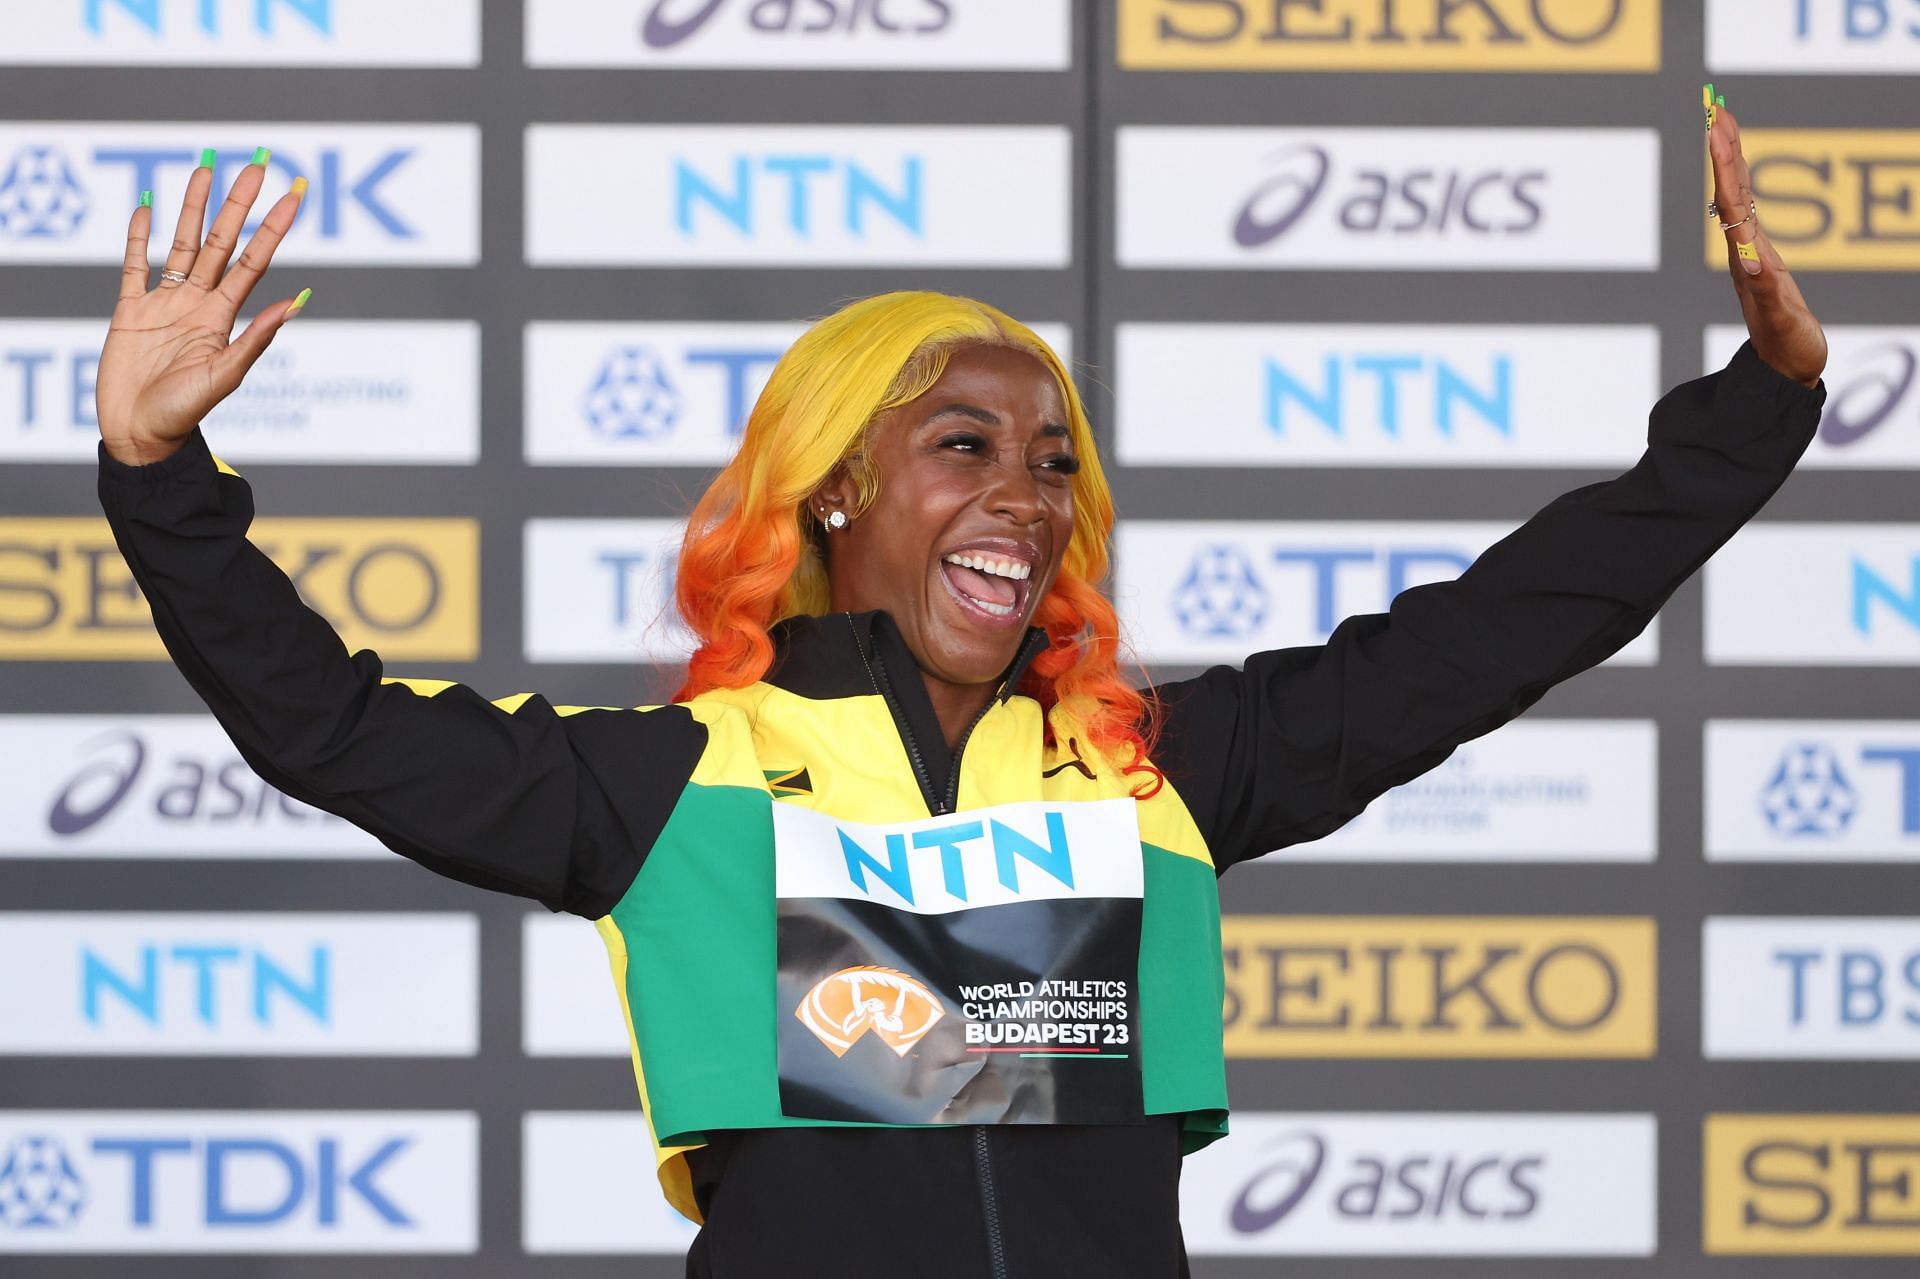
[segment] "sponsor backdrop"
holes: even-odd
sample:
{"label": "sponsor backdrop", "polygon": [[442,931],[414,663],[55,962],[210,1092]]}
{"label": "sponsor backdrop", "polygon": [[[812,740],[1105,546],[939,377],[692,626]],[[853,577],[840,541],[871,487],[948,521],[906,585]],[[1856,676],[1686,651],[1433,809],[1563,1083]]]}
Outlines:
{"label": "sponsor backdrop", "polygon": [[1742,337],[1702,201],[1699,83],[1716,80],[1742,114],[1761,212],[1831,331],[1830,410],[1800,475],[1631,648],[1322,841],[1240,868],[1222,886],[1233,1136],[1190,1161],[1181,1204],[1197,1276],[1895,1276],[1920,1253],[1920,700],[1920,305],[1920,4],[1912,0],[20,0],[0,2],[0,1018],[0,1271],[24,1277],[318,1275],[410,1276],[674,1275],[692,1233],[655,1192],[605,953],[589,926],[437,879],[256,780],[170,668],[93,503],[93,379],[128,211],[152,187],[166,228],[200,148],[217,147],[222,187],[257,145],[273,148],[270,195],[304,175],[313,191],[262,298],[316,297],[206,431],[259,492],[258,538],[351,645],[378,647],[397,672],[588,705],[661,700],[686,637],[666,608],[680,523],[803,321],[853,296],[910,285],[982,295],[1041,327],[1075,362],[1111,460],[1121,515],[1115,589],[1141,658],[1162,679],[1271,645],[1309,644],[1411,585],[1450,578],[1552,496],[1630,465],[1659,391],[1723,363]]}

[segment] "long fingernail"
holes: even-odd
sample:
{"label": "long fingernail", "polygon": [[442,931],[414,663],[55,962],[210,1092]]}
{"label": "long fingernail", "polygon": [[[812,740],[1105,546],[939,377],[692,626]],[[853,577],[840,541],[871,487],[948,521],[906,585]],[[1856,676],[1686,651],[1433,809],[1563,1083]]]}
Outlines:
{"label": "long fingernail", "polygon": [[1762,272],[1762,266],[1757,249],[1757,242],[1736,242],[1736,254],[1747,274],[1756,276]]}
{"label": "long fingernail", "polygon": [[309,180],[304,177],[296,177],[292,184],[292,194],[297,198],[303,198],[309,186]]}
{"label": "long fingernail", "polygon": [[263,166],[267,164],[271,155],[270,149],[263,146],[255,149],[249,163]]}
{"label": "long fingernail", "polygon": [[211,169],[215,167],[217,156],[216,148],[208,147],[201,151],[198,163],[199,167]]}
{"label": "long fingernail", "polygon": [[1710,82],[1703,85],[1702,98],[1705,115],[1705,130],[1710,133],[1714,126],[1716,119],[1715,88]]}
{"label": "long fingernail", "polygon": [[151,208],[153,203],[153,192],[150,190],[143,190],[140,195],[139,202],[140,207]]}
{"label": "long fingernail", "polygon": [[1716,103],[1719,108],[1727,108],[1727,101],[1724,94],[1716,95]]}
{"label": "long fingernail", "polygon": [[304,308],[311,296],[313,290],[309,287],[303,289],[296,297],[285,316],[289,319],[296,315]]}

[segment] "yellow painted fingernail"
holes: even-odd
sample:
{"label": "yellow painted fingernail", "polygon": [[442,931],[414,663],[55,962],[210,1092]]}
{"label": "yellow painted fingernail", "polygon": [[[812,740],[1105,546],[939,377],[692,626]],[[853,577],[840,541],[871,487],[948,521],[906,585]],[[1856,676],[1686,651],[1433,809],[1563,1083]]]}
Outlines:
{"label": "yellow painted fingernail", "polygon": [[308,180],[304,177],[298,177],[293,180],[291,191],[296,198],[303,198],[308,188],[309,184]]}
{"label": "yellow painted fingernail", "polygon": [[1760,259],[1757,250],[1757,242],[1736,242],[1736,251],[1739,258],[1758,263]]}
{"label": "yellow painted fingernail", "polygon": [[303,289],[295,298],[287,313],[286,318],[291,318],[302,310],[310,298],[313,290],[309,287]]}

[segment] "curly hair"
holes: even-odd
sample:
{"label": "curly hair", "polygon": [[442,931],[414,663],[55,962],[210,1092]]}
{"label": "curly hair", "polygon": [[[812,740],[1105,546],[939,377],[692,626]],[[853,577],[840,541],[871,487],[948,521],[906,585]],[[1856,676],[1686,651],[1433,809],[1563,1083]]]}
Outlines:
{"label": "curly hair", "polygon": [[856,487],[855,515],[869,507],[884,480],[867,461],[866,438],[879,416],[924,394],[942,374],[953,351],[966,347],[995,346],[1024,350],[1045,365],[1059,387],[1080,469],[1072,479],[1073,527],[1056,581],[1037,607],[1033,623],[1045,631],[1050,644],[1031,665],[1018,691],[1069,714],[1082,744],[1113,755],[1129,770],[1159,776],[1146,762],[1159,720],[1155,702],[1120,677],[1118,622],[1112,605],[1099,588],[1108,571],[1113,505],[1087,417],[1068,370],[1055,352],[1027,326],[979,301],[932,292],[894,292],[859,300],[814,323],[779,360],[749,416],[739,450],[696,504],[680,551],[675,592],[678,612],[699,641],[677,702],[713,689],[745,687],[765,676],[774,656],[769,627],[788,616],[825,613],[829,607],[827,569],[806,501],[838,466],[845,465]]}

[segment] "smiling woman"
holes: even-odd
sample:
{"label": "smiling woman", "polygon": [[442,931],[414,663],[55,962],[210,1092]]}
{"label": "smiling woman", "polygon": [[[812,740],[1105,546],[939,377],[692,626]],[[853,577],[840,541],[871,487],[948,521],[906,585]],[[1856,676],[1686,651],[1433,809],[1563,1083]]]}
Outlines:
{"label": "smiling woman", "polygon": [[702,1229],[688,1256],[700,1279],[799,1273],[844,1276],[1181,1275],[1180,1158],[1224,1135],[1227,1109],[1218,873],[1325,833],[1621,647],[1786,478],[1817,424],[1825,339],[1757,222],[1730,114],[1709,132],[1726,224],[1730,272],[1752,337],[1723,371],[1676,388],[1654,408],[1647,454],[1626,474],[1557,499],[1452,581],[1403,591],[1385,614],[1348,618],[1323,645],[1264,653],[1143,694],[1121,676],[1114,609],[1101,592],[1114,513],[1085,411],[1059,358],[1025,326],[981,303],[929,293],[883,294],[820,320],[782,357],[752,413],[740,449],[695,510],[681,558],[677,603],[700,641],[676,705],[625,709],[558,707],[527,693],[493,702],[458,683],[387,678],[375,653],[352,653],[248,538],[253,490],[210,452],[198,426],[308,295],[268,306],[237,341],[233,321],[295,215],[298,192],[278,201],[232,272],[225,267],[265,169],[249,164],[201,245],[211,171],[196,172],[160,285],[147,288],[148,207],[133,213],[122,289],[96,379],[103,507],[170,654],[255,770],[287,794],[347,818],[430,870],[591,919],[610,956],[663,1194]]}

